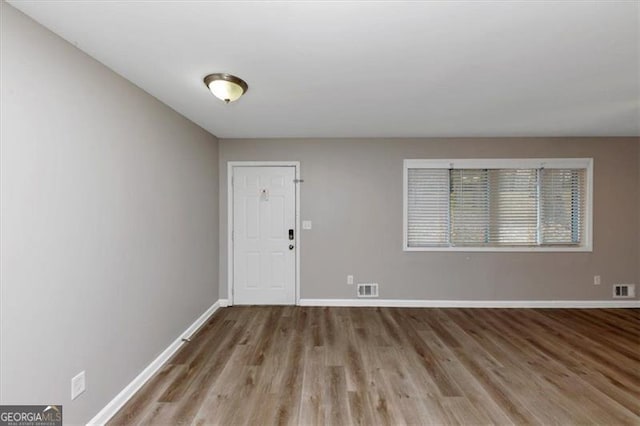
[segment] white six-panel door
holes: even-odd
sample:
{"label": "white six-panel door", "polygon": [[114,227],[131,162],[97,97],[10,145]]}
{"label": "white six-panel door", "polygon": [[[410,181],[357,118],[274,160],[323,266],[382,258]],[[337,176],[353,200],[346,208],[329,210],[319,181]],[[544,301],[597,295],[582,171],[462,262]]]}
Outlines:
{"label": "white six-panel door", "polygon": [[[295,246],[297,238],[296,222],[295,177],[295,167],[275,166],[264,166],[250,167],[233,167],[233,233],[233,304],[295,304],[296,251]],[[290,239],[290,229],[294,239]]]}

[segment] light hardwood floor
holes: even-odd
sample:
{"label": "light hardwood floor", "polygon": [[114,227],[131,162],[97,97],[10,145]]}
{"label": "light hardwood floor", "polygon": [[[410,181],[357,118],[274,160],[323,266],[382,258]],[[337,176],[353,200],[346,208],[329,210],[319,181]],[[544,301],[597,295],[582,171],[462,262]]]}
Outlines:
{"label": "light hardwood floor", "polygon": [[124,406],[109,424],[218,424],[227,425],[298,424],[302,425],[467,424],[640,424],[640,309],[569,310],[565,309],[449,309],[234,307],[219,310],[182,350]]}

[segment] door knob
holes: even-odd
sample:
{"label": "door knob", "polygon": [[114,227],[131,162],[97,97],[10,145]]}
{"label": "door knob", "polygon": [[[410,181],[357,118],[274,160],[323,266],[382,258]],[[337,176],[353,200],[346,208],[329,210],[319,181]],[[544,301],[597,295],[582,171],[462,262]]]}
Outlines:
{"label": "door knob", "polygon": [[294,245],[289,245],[289,249],[292,250],[294,249]]}

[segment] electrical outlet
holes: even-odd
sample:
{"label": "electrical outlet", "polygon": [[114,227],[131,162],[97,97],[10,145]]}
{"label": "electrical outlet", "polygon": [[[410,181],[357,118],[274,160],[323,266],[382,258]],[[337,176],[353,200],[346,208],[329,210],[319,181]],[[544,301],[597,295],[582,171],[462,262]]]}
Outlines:
{"label": "electrical outlet", "polygon": [[86,383],[85,372],[84,370],[71,379],[71,399],[73,400],[75,399],[86,390]]}
{"label": "electrical outlet", "polygon": [[354,283],[354,276],[352,275],[348,275],[347,278],[347,284],[349,285],[353,285]]}
{"label": "electrical outlet", "polygon": [[601,285],[601,279],[600,275],[594,275],[593,282],[594,285]]}

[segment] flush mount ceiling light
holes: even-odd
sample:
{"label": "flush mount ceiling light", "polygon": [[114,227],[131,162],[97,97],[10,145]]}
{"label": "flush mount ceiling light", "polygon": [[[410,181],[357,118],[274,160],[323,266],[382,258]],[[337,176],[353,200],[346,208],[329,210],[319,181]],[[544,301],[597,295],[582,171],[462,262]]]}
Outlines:
{"label": "flush mount ceiling light", "polygon": [[213,95],[227,103],[235,101],[241,97],[248,89],[248,86],[246,82],[239,78],[230,74],[224,73],[208,74],[204,79],[205,84],[213,94]]}

